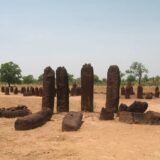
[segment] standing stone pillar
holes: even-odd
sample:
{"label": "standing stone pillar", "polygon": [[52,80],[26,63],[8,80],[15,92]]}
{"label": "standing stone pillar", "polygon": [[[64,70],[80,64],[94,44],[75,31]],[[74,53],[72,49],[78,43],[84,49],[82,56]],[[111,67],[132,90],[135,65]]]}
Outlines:
{"label": "standing stone pillar", "polygon": [[125,95],[125,93],[126,91],[124,86],[122,86],[121,89],[121,95]]}
{"label": "standing stone pillar", "polygon": [[16,86],[14,89],[14,94],[17,95],[18,93],[18,88]]}
{"label": "standing stone pillar", "polygon": [[54,112],[54,103],[55,87],[55,73],[52,69],[51,67],[47,67],[46,69],[45,67],[43,78],[43,89],[42,104],[42,109],[49,108],[53,111],[51,112]]}
{"label": "standing stone pillar", "polygon": [[137,89],[137,98],[139,99],[143,99],[143,88],[140,84]]}
{"label": "standing stone pillar", "polygon": [[83,65],[83,66],[81,70],[81,109],[82,111],[86,111],[93,112],[94,108],[93,110],[93,98],[94,82],[94,75],[93,66],[92,68],[91,64],[87,64]]}
{"label": "standing stone pillar", "polygon": [[1,88],[1,92],[4,93],[5,91],[5,87],[3,85]]}
{"label": "standing stone pillar", "polygon": [[120,86],[120,73],[119,69],[117,65],[113,65],[109,67],[107,75],[107,89],[106,102],[106,106],[105,108],[103,107],[100,114],[100,119],[103,120],[113,120],[114,118],[114,112],[118,112],[119,99],[120,95],[119,96],[120,92],[119,94]]}
{"label": "standing stone pillar", "polygon": [[69,112],[69,89],[68,78],[68,74],[65,68],[63,67],[58,67],[56,71],[56,78],[57,94],[57,112]]}
{"label": "standing stone pillar", "polygon": [[41,86],[38,90],[39,92],[39,96],[42,97],[43,93],[43,88]]}
{"label": "standing stone pillar", "polygon": [[155,97],[158,98],[159,98],[160,93],[158,85],[155,89]]}
{"label": "standing stone pillar", "polygon": [[130,89],[129,85],[127,85],[125,91],[125,97],[126,99],[130,99]]}
{"label": "standing stone pillar", "polygon": [[120,95],[119,96],[120,82],[120,72],[118,66],[114,65],[113,65],[111,66],[110,66],[108,70],[107,81],[107,90],[106,103],[106,107],[112,108],[116,113],[118,110],[119,103],[119,99]]}
{"label": "standing stone pillar", "polygon": [[9,95],[10,94],[9,91],[9,87],[5,87],[5,95]]}

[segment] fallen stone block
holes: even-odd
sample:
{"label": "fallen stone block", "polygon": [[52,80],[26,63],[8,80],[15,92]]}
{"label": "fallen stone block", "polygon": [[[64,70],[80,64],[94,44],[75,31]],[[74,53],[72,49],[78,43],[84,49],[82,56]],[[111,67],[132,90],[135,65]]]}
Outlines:
{"label": "fallen stone block", "polygon": [[128,110],[128,106],[127,105],[122,103],[123,104],[120,104],[119,108],[119,112],[126,111]]}
{"label": "fallen stone block", "polygon": [[15,122],[15,130],[27,130],[36,128],[43,125],[48,121],[51,119],[52,115],[52,110],[48,108],[43,109],[42,111],[32,114],[29,115],[22,118],[18,118]]}
{"label": "fallen stone block", "polygon": [[145,115],[145,117],[148,123],[151,124],[160,124],[160,113],[152,111],[147,111]]}
{"label": "fallen stone block", "polygon": [[146,124],[147,122],[146,117],[144,113],[135,113],[137,112],[133,113],[133,120],[135,124]]}
{"label": "fallen stone block", "polygon": [[153,98],[153,94],[152,93],[148,93],[145,95],[145,99],[152,99]]}
{"label": "fallen stone block", "polygon": [[134,113],[130,112],[123,111],[119,113],[119,121],[124,122],[130,124],[134,123],[133,114]]}
{"label": "fallen stone block", "polygon": [[64,118],[62,124],[62,131],[76,131],[81,127],[82,123],[83,114],[79,112],[69,112]]}
{"label": "fallen stone block", "polygon": [[148,103],[144,102],[136,101],[128,107],[128,111],[131,112],[136,112],[143,113],[147,110],[148,106]]}
{"label": "fallen stone block", "polygon": [[101,110],[100,116],[100,120],[113,120],[114,118],[114,109],[112,108],[104,108],[104,106]]}
{"label": "fallen stone block", "polygon": [[27,115],[31,114],[31,112],[26,106],[22,105],[18,105],[17,107],[4,108],[0,109],[0,117],[11,118],[19,117],[23,117]]}

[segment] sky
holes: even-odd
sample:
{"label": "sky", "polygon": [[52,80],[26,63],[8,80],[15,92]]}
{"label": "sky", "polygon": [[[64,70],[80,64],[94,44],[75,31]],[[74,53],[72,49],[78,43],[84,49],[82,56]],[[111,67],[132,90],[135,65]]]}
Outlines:
{"label": "sky", "polygon": [[37,77],[42,74],[45,67],[50,66],[55,70],[59,66],[65,66],[68,72],[76,77],[80,77],[80,71],[84,63],[91,63],[94,68],[94,73],[101,78],[106,77],[108,68],[111,65],[118,65],[121,71],[125,72],[134,61],[138,61],[145,65],[149,71],[149,75],[152,76],[160,75],[160,0],[0,0],[0,64],[12,61],[20,66],[23,75],[31,74]]}

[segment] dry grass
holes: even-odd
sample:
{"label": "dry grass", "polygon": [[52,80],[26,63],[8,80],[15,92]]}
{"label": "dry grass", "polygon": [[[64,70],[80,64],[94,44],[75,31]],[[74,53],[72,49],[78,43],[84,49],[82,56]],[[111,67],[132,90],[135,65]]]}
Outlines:
{"label": "dry grass", "polygon": [[[0,160],[71,160],[140,160],[160,160],[160,126],[138,125],[132,125],[121,123],[117,119],[114,121],[99,121],[99,113],[101,108],[105,103],[105,94],[96,94],[94,102],[95,106],[95,113],[84,113],[84,123],[79,131],[75,132],[61,132],[61,123],[65,113],[57,114],[53,115],[52,120],[45,125],[36,129],[28,131],[14,131],[14,125],[15,119],[0,118]],[[15,106],[18,104],[25,104],[34,112],[38,111],[41,107],[41,97],[24,97],[20,95],[14,96],[16,95],[5,96],[1,94],[0,97],[0,107],[6,107]],[[76,111],[80,111],[80,97],[70,97],[70,106],[71,110]],[[160,99],[155,99],[151,100],[146,100],[149,104],[151,110],[160,111]],[[135,100],[134,97],[128,101],[122,97],[120,101],[127,104],[131,104]]]}

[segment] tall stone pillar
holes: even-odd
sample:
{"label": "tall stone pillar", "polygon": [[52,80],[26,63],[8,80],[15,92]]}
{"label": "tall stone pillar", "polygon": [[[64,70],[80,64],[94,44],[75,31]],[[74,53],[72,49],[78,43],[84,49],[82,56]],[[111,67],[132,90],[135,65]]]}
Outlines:
{"label": "tall stone pillar", "polygon": [[58,67],[56,71],[56,78],[57,94],[57,112],[69,112],[69,89],[68,78],[68,74],[65,68],[63,67]]}
{"label": "tall stone pillar", "polygon": [[91,64],[87,64],[83,65],[83,66],[81,70],[81,109],[82,111],[86,111],[93,112],[94,109],[92,108],[94,107],[93,104],[93,100],[94,84],[94,75],[93,66],[92,68]]}

